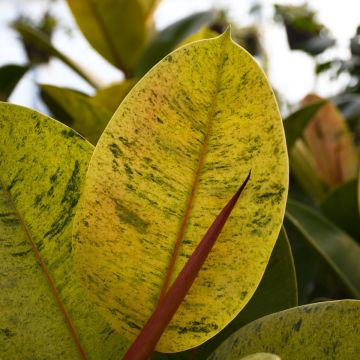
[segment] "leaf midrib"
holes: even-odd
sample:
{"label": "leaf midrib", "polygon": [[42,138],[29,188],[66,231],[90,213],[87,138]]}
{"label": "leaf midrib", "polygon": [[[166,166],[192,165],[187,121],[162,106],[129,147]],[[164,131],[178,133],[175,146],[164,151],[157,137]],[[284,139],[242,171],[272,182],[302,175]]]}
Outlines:
{"label": "leaf midrib", "polygon": [[[217,100],[223,72],[220,68],[218,72],[215,84],[214,96],[213,97],[210,108],[207,115],[207,122],[204,140],[199,153],[199,160],[194,175],[190,193],[186,203],[186,206],[182,220],[175,243],[173,252],[163,283],[159,299],[159,304],[169,288],[170,282],[174,272],[175,266],[179,253],[180,245],[188,223],[196,191],[197,191],[201,173],[205,163],[205,158],[208,148],[209,139],[212,132],[213,119],[217,105]],[[225,52],[228,41],[227,36],[230,36],[226,33],[222,34],[221,57],[219,60],[219,68],[224,58],[223,56]]]}
{"label": "leaf midrib", "polygon": [[64,304],[61,299],[60,294],[43,258],[42,257],[30,232],[17,207],[9,191],[2,181],[0,179],[0,188],[2,188],[4,194],[13,210],[14,213],[19,220],[23,231],[39,264],[41,268],[52,293],[55,301],[59,308],[64,318],[73,340],[80,355],[83,360],[88,360],[88,357],[81,343],[78,335],[75,328],[72,320]]}

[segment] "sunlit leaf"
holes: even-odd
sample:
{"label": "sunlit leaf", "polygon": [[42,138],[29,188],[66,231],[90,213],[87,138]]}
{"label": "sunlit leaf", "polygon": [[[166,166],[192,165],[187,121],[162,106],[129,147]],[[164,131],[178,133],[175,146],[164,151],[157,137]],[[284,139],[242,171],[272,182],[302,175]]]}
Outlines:
{"label": "sunlit leaf", "polygon": [[11,64],[0,67],[0,101],[6,101],[18,83],[29,68],[29,66],[26,66]]}
{"label": "sunlit leaf", "polygon": [[84,177],[93,147],[71,129],[35,111],[6,103],[0,103],[0,290],[1,325],[0,336],[0,357],[4,359],[118,359],[127,343],[118,335],[98,316],[83,290],[73,269],[71,238],[73,218],[84,182]]}
{"label": "sunlit leaf", "polygon": [[296,275],[289,242],[283,228],[280,233],[269,262],[264,275],[256,291],[250,301],[235,319],[223,329],[220,333],[197,348],[189,350],[185,353],[168,355],[157,354],[152,357],[153,360],[160,360],[164,359],[171,360],[189,360],[193,359],[200,360],[205,359],[225,340],[233,333],[246,324],[259,318],[266,315],[293,307],[297,305],[297,292]]}
{"label": "sunlit leaf", "polygon": [[331,269],[337,273],[342,282],[352,294],[355,298],[360,298],[360,248],[356,241],[327,219],[307,206],[299,203],[292,200],[288,200],[286,212],[286,219],[292,223],[303,235],[309,246],[318,253]]}
{"label": "sunlit leaf", "polygon": [[93,47],[98,52],[114,65],[124,71],[127,77],[135,67],[138,61],[146,42],[146,15],[143,8],[138,1],[118,0],[104,0],[100,1],[86,0],[66,0],[73,14],[78,25],[86,38]]}
{"label": "sunlit leaf", "polygon": [[113,117],[99,141],[90,165],[81,209],[77,214],[74,239],[75,257],[79,273],[92,298],[103,315],[113,327],[133,340],[154,310],[162,293],[167,290],[216,216],[251,168],[252,177],[242,195],[242,200],[235,209],[183,303],[159,342],[157,350],[168,352],[184,350],[200,344],[216,334],[231,321],[250,300],[262,277],[281,227],[287,191],[288,171],[286,148],[282,124],[273,94],[263,73],[250,55],[234,43],[227,33],[214,39],[196,42],[181,48],[168,56],[148,73],[128,94]]}
{"label": "sunlit leaf", "polygon": [[264,317],[245,326],[223,343],[208,360],[236,360],[245,355],[264,351],[277,354],[283,359],[301,360],[308,359],[326,360],[331,359],[343,360],[356,359],[360,351],[360,324],[358,320],[360,316],[360,301],[352,300],[345,300],[341,301],[326,302],[307,305],[287,310]]}
{"label": "sunlit leaf", "polygon": [[205,234],[172,284],[166,292],[161,296],[157,307],[123,358],[125,360],[131,360],[136,358],[138,360],[146,360],[150,357],[167,326],[188,293],[197,276],[213,247],[237,202],[240,196],[247,184],[251,176],[251,169],[244,181],[233,197],[232,197],[213,222]]}
{"label": "sunlit leaf", "polygon": [[280,360],[282,359],[278,356],[274,354],[267,353],[261,352],[263,353],[257,353],[246,356],[241,358],[240,360]]}
{"label": "sunlit leaf", "polygon": [[103,131],[111,117],[112,113],[89,97],[79,92],[70,89],[58,87],[50,85],[41,85],[41,93],[44,100],[57,119],[58,120],[68,125],[78,132],[94,145],[96,144]]}

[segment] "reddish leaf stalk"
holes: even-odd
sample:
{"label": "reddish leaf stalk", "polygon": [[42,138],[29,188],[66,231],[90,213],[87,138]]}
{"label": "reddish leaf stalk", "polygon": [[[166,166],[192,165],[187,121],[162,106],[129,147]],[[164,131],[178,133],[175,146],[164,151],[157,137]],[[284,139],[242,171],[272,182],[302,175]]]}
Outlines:
{"label": "reddish leaf stalk", "polygon": [[123,360],[147,360],[155,349],[156,345],[167,326],[170,321],[188,292],[220,233],[237,201],[246,185],[251,175],[250,169],[248,176],[233,197],[223,209],[212,224],[178,276],[143,328],[141,332],[136,339],[123,358]]}

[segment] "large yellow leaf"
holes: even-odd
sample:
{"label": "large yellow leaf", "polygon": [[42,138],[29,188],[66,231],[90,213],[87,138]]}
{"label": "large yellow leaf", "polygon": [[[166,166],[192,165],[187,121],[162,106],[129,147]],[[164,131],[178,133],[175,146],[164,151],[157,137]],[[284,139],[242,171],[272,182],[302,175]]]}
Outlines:
{"label": "large yellow leaf", "polygon": [[115,333],[97,313],[82,288],[73,266],[71,239],[72,223],[76,208],[83,186],[86,170],[93,150],[92,146],[74,131],[52,119],[35,111],[7,103],[0,103],[0,359],[59,359],[63,360],[92,359],[106,360],[119,358],[127,344],[125,340]]}
{"label": "large yellow leaf", "polygon": [[149,72],[128,94],[111,120],[100,139],[90,163],[83,198],[74,225],[74,255],[80,276],[100,311],[113,327],[133,340],[156,307],[161,293],[177,275],[216,216],[231,197],[252,168],[252,176],[193,286],[157,346],[157,351],[176,352],[196,346],[213,336],[228,324],[249,301],[261,279],[280,229],[283,217],[288,183],[288,168],[286,148],[282,125],[273,93],[263,73],[250,55],[231,40],[228,33],[219,37],[190,44],[170,54]]}
{"label": "large yellow leaf", "polygon": [[[148,15],[142,5],[136,0],[131,1],[127,0],[104,0],[100,1],[90,0],[67,0],[68,4],[82,32],[92,46],[111,63],[121,69],[127,74],[135,67],[143,49],[147,37],[146,30],[146,19]],[[148,6],[147,10],[153,7]]]}

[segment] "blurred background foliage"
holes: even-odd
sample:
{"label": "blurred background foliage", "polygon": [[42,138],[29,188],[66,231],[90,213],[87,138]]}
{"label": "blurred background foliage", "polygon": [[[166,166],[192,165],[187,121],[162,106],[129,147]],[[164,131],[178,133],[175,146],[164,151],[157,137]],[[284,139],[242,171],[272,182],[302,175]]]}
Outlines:
{"label": "blurred background foliage", "polygon": [[[145,73],[168,53],[189,42],[217,36],[231,23],[233,40],[252,53],[267,73],[270,62],[281,61],[273,56],[271,60],[263,39],[266,34],[266,22],[275,22],[286,35],[289,51],[302,52],[312,59],[314,79],[327,74],[329,87],[341,77],[341,86],[335,86],[331,98],[326,94],[304,93],[301,102],[290,101],[282,90],[274,87],[283,117],[289,152],[291,174],[289,200],[285,224],[291,243],[297,272],[300,304],[327,299],[360,298],[359,244],[360,238],[359,193],[360,99],[360,25],[348,42],[348,56],[342,58],[323,55],[336,44],[336,37],[318,20],[317,13],[306,4],[299,5],[253,2],[249,4],[244,24],[232,21],[225,7],[195,12],[160,29],[154,20],[159,4],[158,0],[114,1],[67,0],[67,4],[79,28],[67,28],[62,23],[61,15],[55,11],[59,3],[66,4],[64,0],[42,2],[42,13],[36,19],[29,17],[19,8],[15,19],[6,25],[18,36],[28,60],[19,63],[16,58],[0,67],[0,101],[17,101],[22,95],[12,96],[26,75],[32,79],[31,86],[19,93],[30,93],[33,107],[46,113],[72,127],[95,145],[112,115],[128,92]],[[81,60],[81,49],[74,48],[64,54],[54,43],[53,38],[60,27],[70,38],[80,31],[94,50],[94,63],[100,63],[95,75],[88,66],[91,60],[85,57]],[[59,86],[52,83],[52,72],[45,69],[53,59],[72,69],[73,86]],[[116,74],[116,82],[106,81],[107,73]],[[302,86],[289,78],[292,87]],[[39,76],[40,69],[47,76]],[[265,12],[271,16],[264,17]],[[300,66],[298,72],[304,71]]]}

